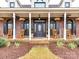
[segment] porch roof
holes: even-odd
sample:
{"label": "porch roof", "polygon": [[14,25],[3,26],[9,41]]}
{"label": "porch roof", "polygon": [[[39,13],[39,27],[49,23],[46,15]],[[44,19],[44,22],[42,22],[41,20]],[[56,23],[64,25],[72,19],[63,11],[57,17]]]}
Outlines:
{"label": "porch roof", "polygon": [[63,12],[72,13],[79,13],[79,8],[0,8],[0,13],[14,13],[12,12],[19,13],[30,13],[28,12],[35,13],[49,13],[47,12],[54,13],[65,13]]}

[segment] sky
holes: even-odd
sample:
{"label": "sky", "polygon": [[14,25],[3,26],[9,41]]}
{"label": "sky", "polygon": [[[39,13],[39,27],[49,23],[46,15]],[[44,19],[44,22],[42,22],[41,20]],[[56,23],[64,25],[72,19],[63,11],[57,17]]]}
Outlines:
{"label": "sky", "polygon": [[72,5],[74,7],[79,7],[79,0],[75,0]]}

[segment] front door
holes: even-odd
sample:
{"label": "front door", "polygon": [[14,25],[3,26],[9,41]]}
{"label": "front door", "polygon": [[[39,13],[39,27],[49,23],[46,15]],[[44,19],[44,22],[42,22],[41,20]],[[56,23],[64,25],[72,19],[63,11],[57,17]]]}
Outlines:
{"label": "front door", "polygon": [[45,37],[46,36],[45,29],[45,23],[43,22],[38,22],[34,24],[34,32],[35,30],[34,35],[36,37]]}

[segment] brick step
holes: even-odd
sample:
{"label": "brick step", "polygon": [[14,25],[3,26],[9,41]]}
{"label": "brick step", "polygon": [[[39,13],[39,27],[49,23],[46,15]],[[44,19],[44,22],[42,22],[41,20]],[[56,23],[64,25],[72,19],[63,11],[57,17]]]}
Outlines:
{"label": "brick step", "polygon": [[33,40],[28,42],[31,44],[49,44],[49,41],[47,40]]}

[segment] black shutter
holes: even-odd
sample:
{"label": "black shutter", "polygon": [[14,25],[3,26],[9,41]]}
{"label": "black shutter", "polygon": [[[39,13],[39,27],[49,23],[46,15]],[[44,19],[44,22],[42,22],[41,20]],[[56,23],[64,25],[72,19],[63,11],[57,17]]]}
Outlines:
{"label": "black shutter", "polygon": [[25,22],[22,23],[22,28],[25,29],[25,24],[24,26]]}
{"label": "black shutter", "polygon": [[73,34],[77,35],[76,34],[76,23],[77,22],[73,21]]}
{"label": "black shutter", "polygon": [[59,24],[60,23],[56,22],[56,27],[58,34],[59,32]]}
{"label": "black shutter", "polygon": [[8,23],[6,21],[4,24],[4,28],[3,26],[4,30],[4,31],[5,36],[8,32]]}

